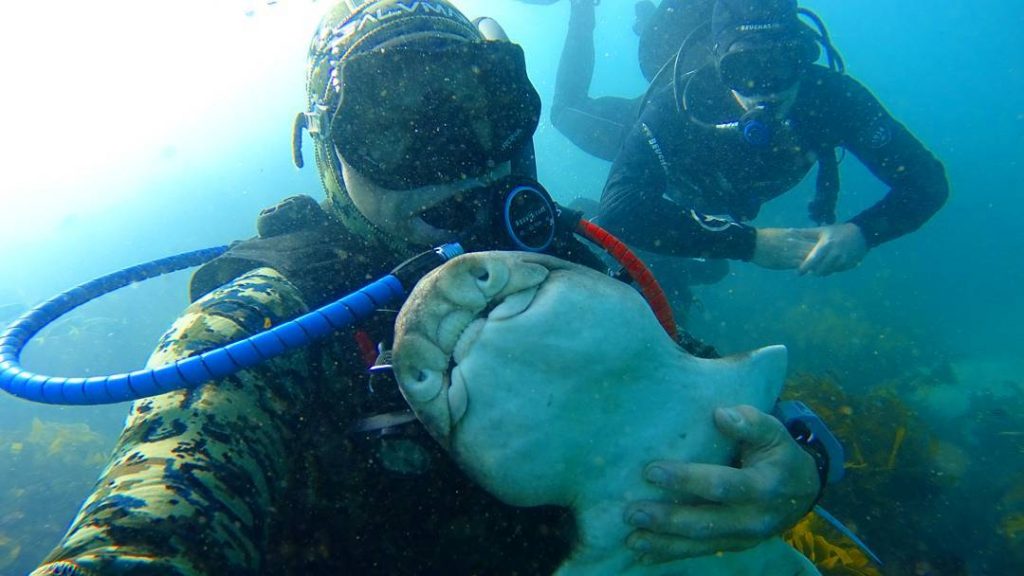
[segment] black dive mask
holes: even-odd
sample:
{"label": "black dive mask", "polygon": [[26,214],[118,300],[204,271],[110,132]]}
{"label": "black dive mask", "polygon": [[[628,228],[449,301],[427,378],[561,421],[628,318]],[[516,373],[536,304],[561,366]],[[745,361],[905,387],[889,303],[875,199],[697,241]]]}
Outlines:
{"label": "black dive mask", "polygon": [[740,94],[747,96],[780,93],[792,87],[799,79],[807,65],[809,56],[804,54],[806,48],[792,44],[783,44],[766,48],[749,49],[726,53],[718,62],[718,69],[722,82],[729,88]]}
{"label": "black dive mask", "polygon": [[403,190],[480,176],[502,163],[510,160],[533,135],[540,116],[540,99],[527,76],[522,48],[507,42],[461,42],[433,48],[390,47],[352,56],[343,62],[340,76],[342,84],[340,102],[331,122],[331,137],[341,156],[355,169],[385,188]]}
{"label": "black dive mask", "polygon": [[556,223],[556,206],[544,188],[538,182],[519,176],[507,176],[487,186],[463,192],[445,200],[421,213],[421,218],[433,227],[451,231],[454,237],[468,251],[497,250],[513,250],[533,252],[543,252],[549,248],[554,238]]}

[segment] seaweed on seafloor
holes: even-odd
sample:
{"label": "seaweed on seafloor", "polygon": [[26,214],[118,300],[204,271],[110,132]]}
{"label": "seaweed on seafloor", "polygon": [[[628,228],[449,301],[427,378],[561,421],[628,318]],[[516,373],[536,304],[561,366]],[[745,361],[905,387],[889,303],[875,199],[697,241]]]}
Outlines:
{"label": "seaweed on seafloor", "polygon": [[1006,516],[1001,522],[999,528],[999,533],[1009,540],[1015,542],[1020,542],[1024,535],[1024,513],[1016,513]]}
{"label": "seaweed on seafloor", "polygon": [[783,395],[785,399],[800,400],[813,409],[826,423],[843,445],[846,452],[846,472],[851,477],[871,478],[870,482],[884,481],[897,470],[922,472],[931,470],[928,457],[932,439],[919,418],[901,398],[893,385],[881,386],[865,393],[848,393],[833,375],[797,374],[788,381]]}
{"label": "seaweed on seafloor", "polygon": [[22,546],[19,542],[3,534],[0,534],[0,570],[5,570],[12,566],[21,556]]}
{"label": "seaweed on seafloor", "polygon": [[31,455],[36,458],[46,458],[51,464],[57,461],[65,465],[90,467],[102,465],[107,461],[106,441],[85,423],[68,423],[46,422],[34,417],[29,433],[22,444],[32,448]]}
{"label": "seaweed on seafloor", "polygon": [[[846,454],[845,479],[827,489],[823,505],[869,543],[883,559],[911,565],[922,553],[926,556],[932,552],[922,535],[930,521],[929,512],[949,482],[948,478],[936,472],[934,440],[924,424],[897,394],[894,385],[881,386],[866,392],[849,393],[832,375],[797,374],[786,383],[783,398],[803,401],[822,418],[843,445]],[[917,545],[908,544],[922,538]]]}
{"label": "seaweed on seafloor", "polygon": [[36,418],[29,427],[0,430],[0,470],[6,470],[0,477],[0,574],[24,574],[31,570],[33,562],[38,561],[59,538],[62,530],[106,461],[113,438],[105,437],[91,429],[87,424],[44,421]]}
{"label": "seaweed on seafloor", "polygon": [[840,534],[819,516],[812,513],[804,517],[799,523],[784,534],[784,540],[810,560],[824,576],[881,576],[881,572],[872,565],[868,557],[851,541]]}
{"label": "seaweed on seafloor", "polygon": [[903,377],[910,367],[914,369],[941,364],[944,356],[941,347],[932,342],[929,334],[912,326],[894,325],[862,302],[839,293],[816,294],[812,299],[784,308],[772,317],[772,332],[782,335],[782,339],[790,349],[794,367],[815,372],[828,370],[841,374],[846,384],[853,387],[867,383]]}
{"label": "seaweed on seafloor", "polygon": [[997,505],[997,509],[1001,516],[998,522],[997,532],[1002,538],[1007,549],[1017,551],[1018,560],[1024,563],[1024,473],[1018,473],[1010,480],[1010,487],[1003,495]]}

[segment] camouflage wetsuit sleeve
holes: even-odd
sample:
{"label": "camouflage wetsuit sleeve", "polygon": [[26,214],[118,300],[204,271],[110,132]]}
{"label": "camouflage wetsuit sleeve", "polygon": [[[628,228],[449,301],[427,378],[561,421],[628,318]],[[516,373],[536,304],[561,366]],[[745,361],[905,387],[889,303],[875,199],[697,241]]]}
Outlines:
{"label": "camouflage wetsuit sleeve", "polygon": [[[293,470],[287,450],[308,395],[309,350],[303,349],[191,391],[179,391],[135,402],[110,460],[62,541],[33,575],[141,575],[258,574],[264,565],[272,513],[279,507]],[[157,366],[250,335],[306,310],[297,290],[274,270],[261,267],[193,303],[162,338],[148,365]]]}

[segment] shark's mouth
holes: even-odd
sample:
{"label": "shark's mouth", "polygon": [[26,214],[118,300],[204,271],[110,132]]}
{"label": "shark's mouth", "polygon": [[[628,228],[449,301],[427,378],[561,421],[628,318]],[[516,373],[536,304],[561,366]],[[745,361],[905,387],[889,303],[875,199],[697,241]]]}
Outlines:
{"label": "shark's mouth", "polygon": [[516,292],[490,302],[487,307],[475,314],[466,309],[461,309],[450,314],[441,321],[438,328],[437,342],[443,351],[451,350],[448,360],[448,367],[445,375],[447,379],[451,379],[459,363],[466,358],[485,327],[489,323],[508,322],[528,311],[542,287],[550,283],[550,277],[539,285]]}
{"label": "shark's mouth", "polygon": [[425,277],[411,293],[396,322],[394,365],[402,394],[436,437],[445,444],[468,408],[468,391],[473,383],[486,386],[509,362],[516,363],[507,350],[495,350],[495,344],[516,346],[525,341],[532,344],[543,340],[542,334],[550,331],[550,308],[557,305],[561,292],[572,286],[572,277],[580,273],[576,266],[549,256],[513,253],[477,253],[456,259]]}

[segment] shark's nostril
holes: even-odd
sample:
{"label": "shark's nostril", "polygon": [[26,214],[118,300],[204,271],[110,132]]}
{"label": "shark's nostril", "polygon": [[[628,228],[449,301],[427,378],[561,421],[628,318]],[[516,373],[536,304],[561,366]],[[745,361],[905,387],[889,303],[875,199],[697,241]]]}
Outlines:
{"label": "shark's nostril", "polygon": [[399,378],[399,385],[403,394],[410,403],[424,403],[429,402],[439,395],[446,386],[444,375],[441,370],[435,370],[427,367],[410,370],[407,378]]}
{"label": "shark's nostril", "polygon": [[476,266],[471,270],[470,274],[478,289],[483,293],[486,298],[490,298],[498,294],[507,286],[510,275],[509,269],[503,264],[498,262],[487,262],[483,264]]}
{"label": "shark's nostril", "polygon": [[481,283],[486,283],[490,278],[490,272],[485,268],[475,271],[474,275],[477,281]]}

